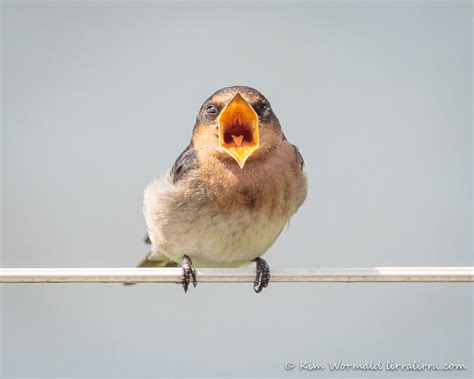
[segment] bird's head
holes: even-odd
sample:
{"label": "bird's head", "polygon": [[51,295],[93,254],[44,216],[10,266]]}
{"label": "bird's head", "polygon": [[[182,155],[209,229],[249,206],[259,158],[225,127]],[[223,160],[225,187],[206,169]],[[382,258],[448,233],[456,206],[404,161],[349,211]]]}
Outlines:
{"label": "bird's head", "polygon": [[193,143],[195,148],[202,150],[206,149],[211,151],[214,155],[223,160],[235,160],[242,170],[247,160],[260,160],[265,158],[281,141],[284,137],[278,120],[271,108],[269,101],[258,91],[250,87],[237,86],[224,88],[211,95],[203,104],[199,112],[193,134]]}

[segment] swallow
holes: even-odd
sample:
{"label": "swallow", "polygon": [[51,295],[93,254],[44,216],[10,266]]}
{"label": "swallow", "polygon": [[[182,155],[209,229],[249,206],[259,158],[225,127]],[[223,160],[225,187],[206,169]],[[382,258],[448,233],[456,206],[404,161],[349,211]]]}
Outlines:
{"label": "swallow", "polygon": [[305,200],[307,193],[307,179],[303,170],[304,160],[297,147],[289,143],[267,98],[255,89],[243,86],[221,88],[204,101],[197,116],[190,143],[178,157],[170,171],[147,186],[144,192],[143,210],[147,229],[147,241],[152,245],[149,254],[139,263],[139,267],[182,267],[181,283],[186,293],[191,280],[195,288],[197,283],[195,267],[238,267],[255,262],[257,272],[253,289],[258,293],[268,286],[270,275],[269,265],[261,257],[273,244],[283,229]]}

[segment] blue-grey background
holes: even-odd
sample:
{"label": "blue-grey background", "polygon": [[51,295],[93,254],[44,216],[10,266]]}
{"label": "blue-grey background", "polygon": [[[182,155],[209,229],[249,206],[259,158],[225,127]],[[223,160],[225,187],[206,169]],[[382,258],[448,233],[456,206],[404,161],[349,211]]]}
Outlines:
{"label": "blue-grey background", "polygon": [[[170,166],[189,140],[196,113],[204,99],[223,86],[240,84],[256,87],[269,98],[289,140],[299,146],[307,163],[310,196],[266,257],[272,267],[467,266],[473,265],[471,233],[472,147],[472,6],[470,2],[92,2],[3,2],[2,7],[2,230],[2,267],[133,267],[146,252],[141,204],[143,187]],[[258,297],[249,284],[201,285],[185,294],[178,285],[16,285],[1,285],[1,377],[87,377],[244,376],[318,377],[361,376],[365,373],[284,371],[283,364],[289,360],[362,362],[371,361],[465,363],[470,371],[438,374],[438,376],[473,376],[473,293],[471,285],[459,284],[273,284]],[[368,376],[423,376],[416,372],[374,372]]]}

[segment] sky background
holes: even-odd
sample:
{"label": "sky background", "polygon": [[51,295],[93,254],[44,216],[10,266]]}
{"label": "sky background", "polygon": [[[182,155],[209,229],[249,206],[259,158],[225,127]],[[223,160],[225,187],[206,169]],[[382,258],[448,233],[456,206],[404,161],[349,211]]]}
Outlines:
{"label": "sky background", "polygon": [[[132,267],[148,252],[142,241],[145,229],[141,208],[144,186],[171,166],[188,142],[200,104],[214,91],[228,85],[250,85],[268,97],[288,139],[299,147],[305,159],[309,183],[309,197],[265,258],[274,267],[472,266],[472,5],[469,1],[423,2],[98,2],[29,2],[3,1],[1,7],[1,119],[1,267]],[[258,296],[249,284],[202,284],[185,294],[177,284],[149,284],[130,287],[112,284],[1,285],[0,378],[39,377],[142,377],[229,376],[256,377],[423,376],[415,372],[318,372],[284,371],[285,361],[310,360],[314,363],[383,361],[467,364],[468,372],[426,373],[423,377],[473,376],[473,285],[463,284],[272,284]]]}

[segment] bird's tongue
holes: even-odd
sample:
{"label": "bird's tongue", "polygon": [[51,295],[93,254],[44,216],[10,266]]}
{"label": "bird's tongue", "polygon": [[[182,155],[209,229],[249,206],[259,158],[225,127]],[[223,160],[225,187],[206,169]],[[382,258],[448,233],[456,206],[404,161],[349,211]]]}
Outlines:
{"label": "bird's tongue", "polygon": [[236,146],[239,147],[241,146],[242,142],[244,136],[242,135],[237,136],[233,135],[231,135],[232,138]]}

